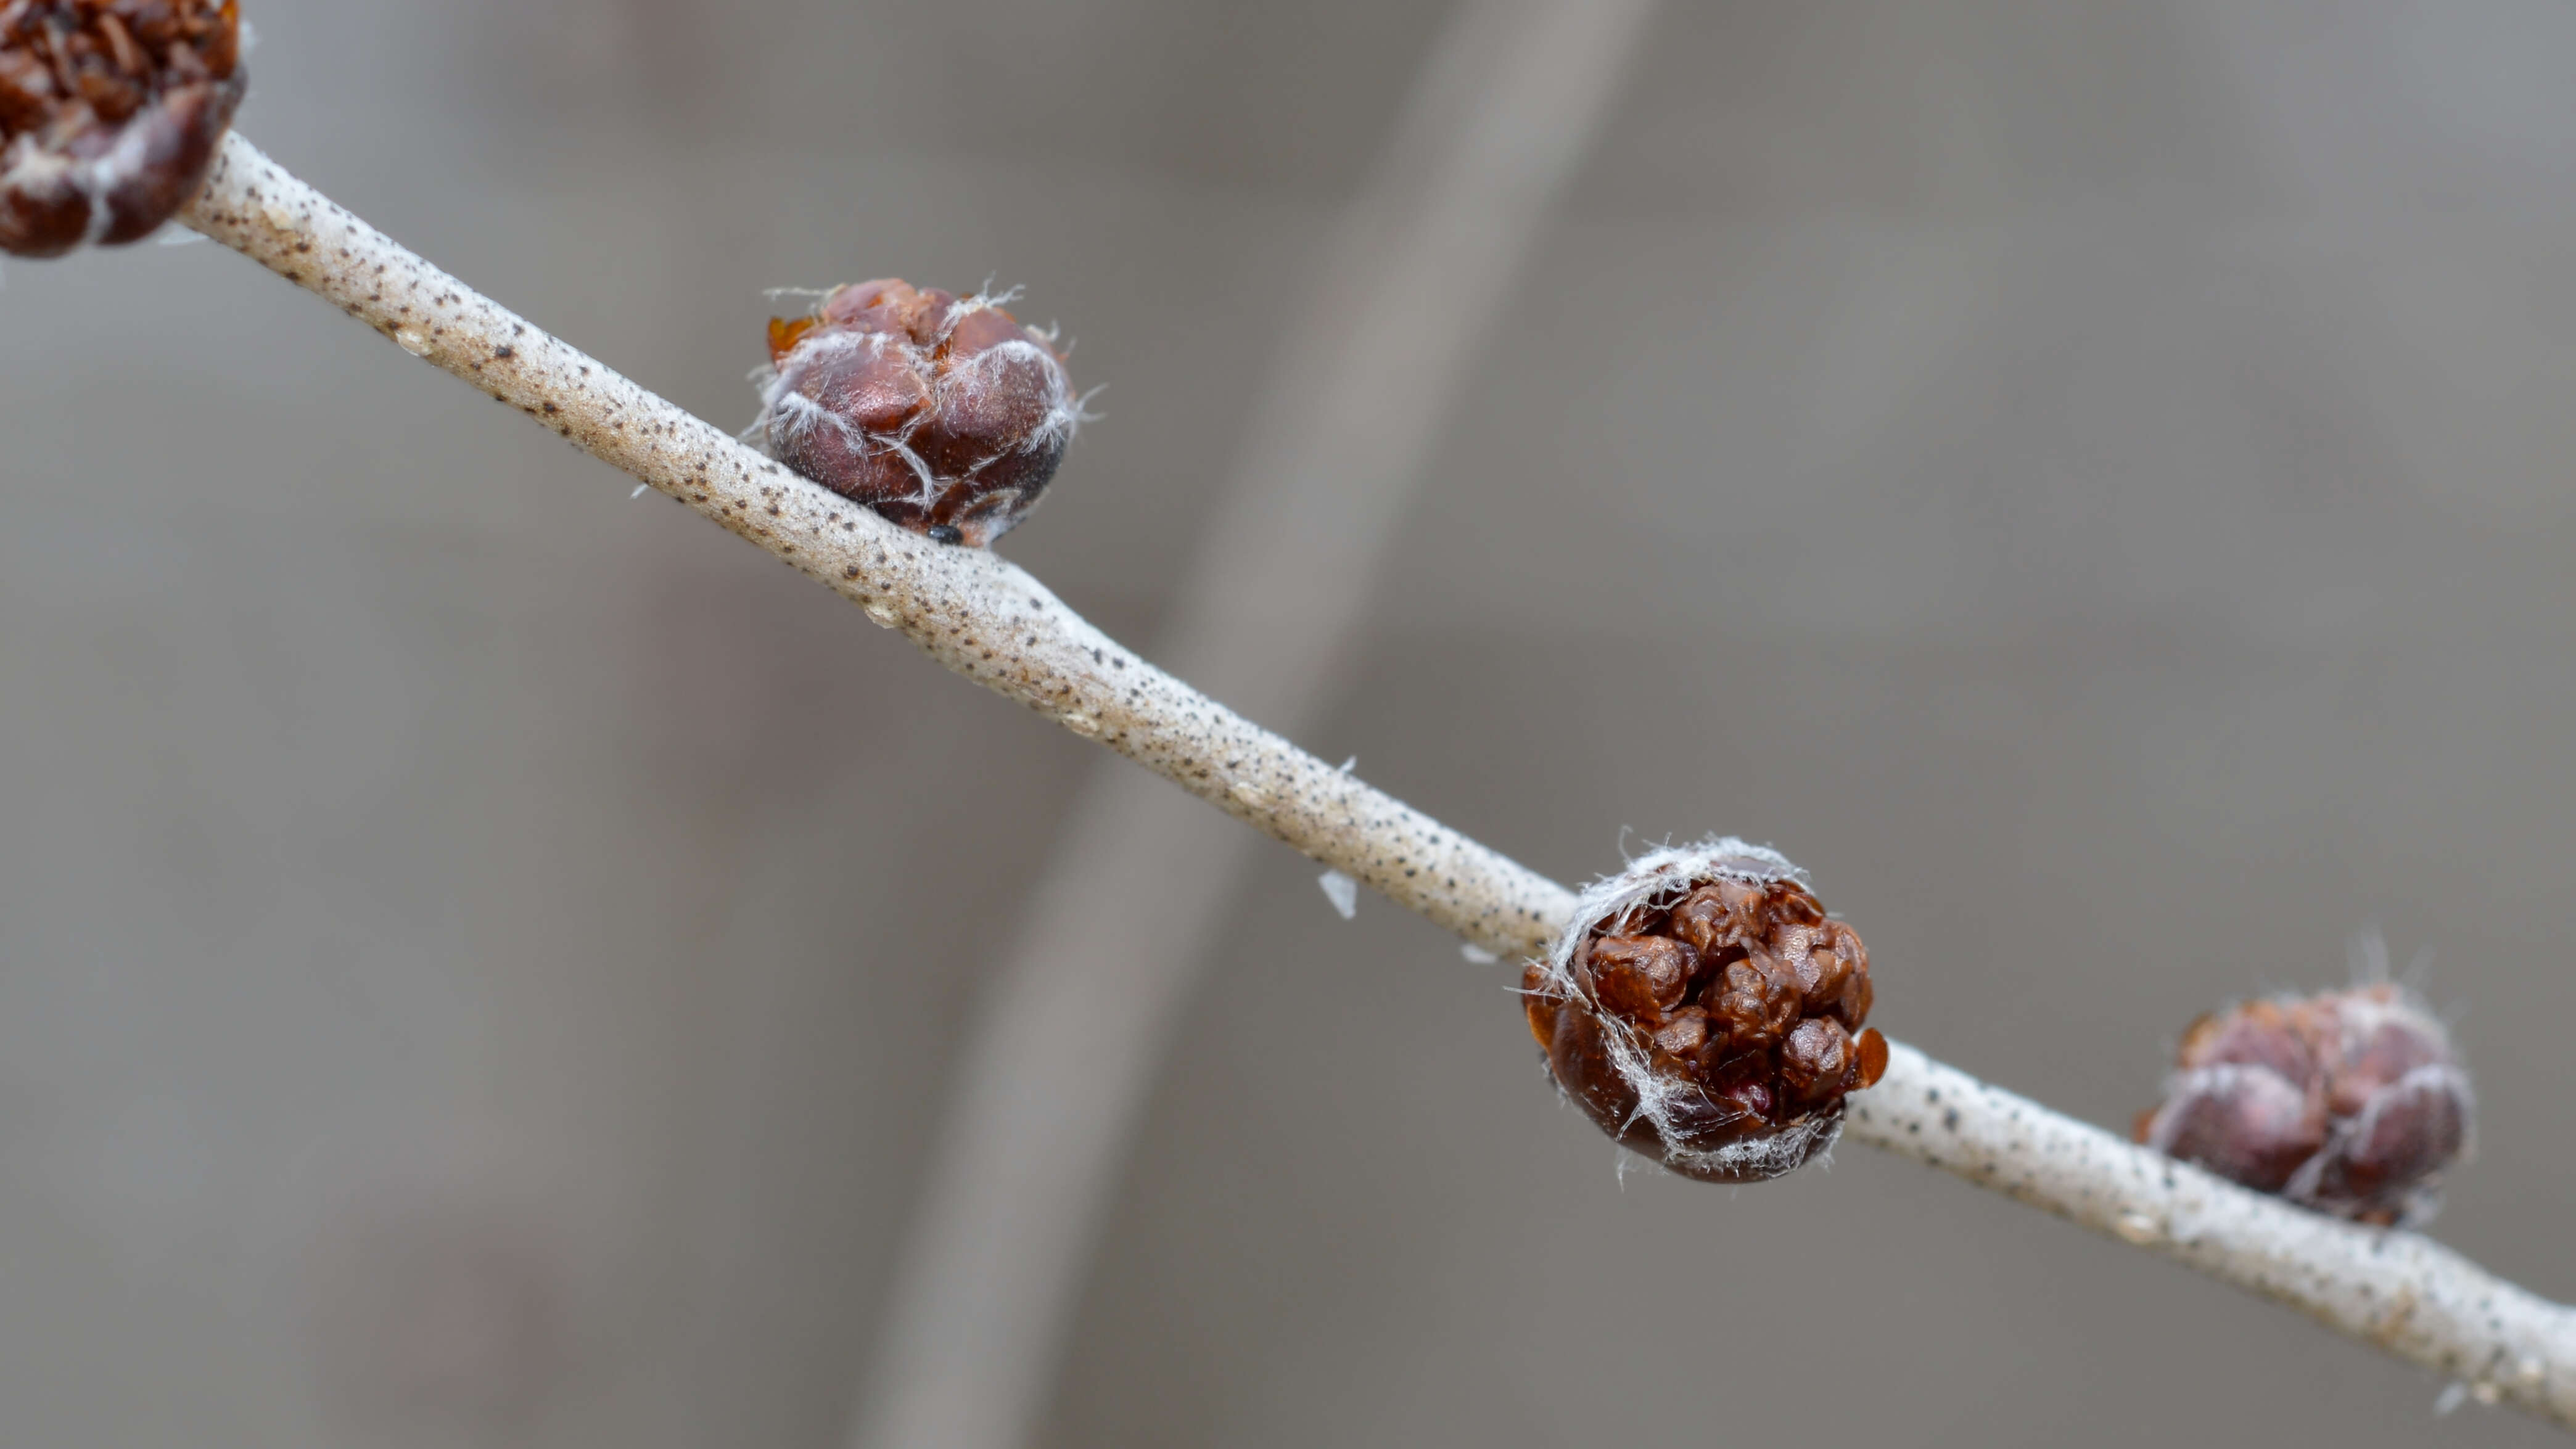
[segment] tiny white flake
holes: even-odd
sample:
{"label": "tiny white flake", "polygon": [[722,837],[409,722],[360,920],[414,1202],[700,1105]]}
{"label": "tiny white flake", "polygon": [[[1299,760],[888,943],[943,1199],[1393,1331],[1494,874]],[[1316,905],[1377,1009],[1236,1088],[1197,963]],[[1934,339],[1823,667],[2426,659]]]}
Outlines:
{"label": "tiny white flake", "polygon": [[1338,870],[1329,870],[1318,876],[1318,885],[1341,917],[1346,920],[1355,919],[1358,885],[1354,878]]}
{"label": "tiny white flake", "polygon": [[2465,1382],[2455,1381],[2446,1386],[2434,1402],[2433,1414],[2438,1417],[2445,1417],[2456,1411],[2469,1398],[2470,1388]]}
{"label": "tiny white flake", "polygon": [[1461,943],[1459,950],[1462,957],[1469,962],[1479,964],[1493,964],[1500,959],[1496,954],[1472,943]]}
{"label": "tiny white flake", "polygon": [[630,494],[630,499],[639,498],[648,490],[649,485],[639,483]]}
{"label": "tiny white flake", "polygon": [[1357,758],[1355,754],[1345,760],[1339,767],[1339,772],[1347,774],[1353,771],[1357,762]]}

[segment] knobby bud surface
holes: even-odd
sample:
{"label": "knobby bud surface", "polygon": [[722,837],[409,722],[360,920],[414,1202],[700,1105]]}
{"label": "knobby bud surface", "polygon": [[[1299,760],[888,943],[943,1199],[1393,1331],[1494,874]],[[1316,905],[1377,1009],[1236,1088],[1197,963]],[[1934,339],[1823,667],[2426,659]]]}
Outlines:
{"label": "knobby bud surface", "polygon": [[808,478],[865,504],[894,522],[946,541],[984,547],[1018,522],[1043,494],[1080,423],[1080,409],[1051,336],[1022,325],[992,299],[912,287],[899,279],[836,287],[808,317],[769,322],[770,365],[757,432],[770,454]]}
{"label": "knobby bud surface", "polygon": [[55,257],[86,243],[121,244],[141,239],[169,219],[200,190],[244,91],[238,14],[230,0],[0,0],[0,251],[27,257]]}
{"label": "knobby bud surface", "polygon": [[1866,950],[1850,926],[1829,918],[1797,869],[1775,852],[1730,838],[1651,853],[1587,891],[1552,957],[1526,966],[1522,988],[1531,1029],[1562,1092],[1612,1137],[1684,1176],[1738,1183],[1781,1176],[1828,1150],[1840,1133],[1847,1093],[1874,1084],[1888,1062],[1885,1039],[1865,1024],[1874,995]]}
{"label": "knobby bud surface", "polygon": [[2411,993],[2379,981],[2347,990],[2239,1003],[2197,1019],[2185,1032],[2162,1105],[2141,1115],[2134,1130],[2137,1141],[2246,1185],[2343,1218],[2383,1225],[2421,1224],[2436,1210],[2442,1173],[2466,1153],[2473,1134],[2474,1094],[2443,1024]]}

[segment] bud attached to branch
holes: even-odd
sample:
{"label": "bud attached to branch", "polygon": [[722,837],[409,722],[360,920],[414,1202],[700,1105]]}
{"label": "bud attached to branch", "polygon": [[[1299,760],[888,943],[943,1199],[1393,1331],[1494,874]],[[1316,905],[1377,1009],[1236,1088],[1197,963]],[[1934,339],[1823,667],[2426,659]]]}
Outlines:
{"label": "bud attached to branch", "polygon": [[2382,1225],[2420,1224],[2435,1212],[2442,1172],[2465,1154],[2473,1132],[2474,1094],[2443,1025],[2412,995],[2385,981],[2345,990],[2240,1003],[2200,1018],[2185,1033],[2163,1104],[2138,1118],[2137,1141],[2243,1184],[2340,1217]]}
{"label": "bud attached to branch", "polygon": [[1864,1026],[1874,995],[1865,948],[1850,927],[1828,917],[1796,868],[1775,852],[1730,838],[1653,852],[1584,892],[1572,924],[1549,958],[1524,969],[1523,990],[1530,1026],[1562,1091],[1612,1137],[1680,1174],[1707,1181],[1753,1182],[1783,1175],[1828,1150],[1840,1134],[1846,1093],[1875,1083],[1888,1062],[1885,1038]]}
{"label": "bud attached to branch", "polygon": [[897,523],[944,541],[983,547],[1015,525],[1046,489],[1082,418],[1051,336],[1021,325],[992,298],[913,288],[899,279],[836,287],[808,317],[769,322],[771,366],[755,431],[773,458]]}
{"label": "bud attached to branch", "polygon": [[0,251],[27,257],[56,257],[86,243],[123,244],[148,236],[200,190],[244,90],[238,15],[230,0],[0,0]]}

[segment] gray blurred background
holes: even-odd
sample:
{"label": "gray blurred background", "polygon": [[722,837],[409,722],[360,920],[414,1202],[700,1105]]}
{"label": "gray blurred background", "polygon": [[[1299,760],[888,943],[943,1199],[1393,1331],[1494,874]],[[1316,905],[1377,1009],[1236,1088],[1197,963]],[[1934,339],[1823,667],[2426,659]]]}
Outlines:
{"label": "gray blurred background", "polygon": [[[2343,980],[2346,937],[2375,921],[2401,962],[2424,947],[2482,1088],[2481,1156],[2457,1176],[2435,1235],[2546,1295],[2576,1299],[2576,1105],[2566,1083],[2576,635],[2576,13],[2557,3],[1672,3],[1449,424],[1344,688],[1303,743],[1563,880],[1615,866],[1621,843],[1719,829],[1777,842],[1870,941],[1886,1028],[1961,1066],[2108,1126],[2147,1104],[2179,1027],[2228,996]],[[840,602],[215,247],[146,247],[5,271],[0,357],[0,1444],[834,1446],[850,1419],[959,1036],[1091,748],[936,668]],[[2536,1424],[2473,1406],[2434,1418],[2440,1382],[2192,1275],[1864,1148],[1778,1185],[1729,1193],[1634,1172],[1546,1086],[1499,970],[1373,898],[1342,922],[1299,857],[1268,845],[1182,1023],[1085,1289],[1042,1437],[1048,1444],[2547,1443]],[[262,0],[244,132],[365,217],[690,409],[743,423],[768,285],[1023,282],[1022,316],[1064,321],[1104,413],[1008,552],[1117,634],[1151,638],[1307,273],[1442,20],[1438,3],[929,0]]]}

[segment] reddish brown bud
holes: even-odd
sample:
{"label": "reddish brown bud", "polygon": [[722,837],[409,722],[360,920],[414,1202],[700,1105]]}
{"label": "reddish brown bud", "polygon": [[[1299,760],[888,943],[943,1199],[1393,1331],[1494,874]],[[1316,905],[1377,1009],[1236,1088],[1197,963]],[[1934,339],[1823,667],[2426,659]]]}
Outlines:
{"label": "reddish brown bud", "polygon": [[58,256],[85,243],[120,244],[140,240],[168,220],[200,190],[245,87],[236,6],[226,0],[0,0],[0,251],[27,257]]}
{"label": "reddish brown bud", "polygon": [[991,298],[915,289],[899,279],[835,287],[808,318],[770,320],[768,337],[772,368],[756,430],[772,455],[806,477],[867,505],[888,519],[941,540],[983,547],[1015,525],[1045,490],[1080,422],[1080,409],[1050,336],[1021,325]]}
{"label": "reddish brown bud", "polygon": [[2163,1104],[2137,1120],[2137,1140],[2241,1183],[2338,1216],[2384,1225],[2424,1221],[2437,1206],[2440,1174],[2468,1148],[2474,1112],[2474,1094],[2441,1023],[2413,997],[2385,981],[2342,991],[2240,1003],[2197,1020],[2185,1034]]}
{"label": "reddish brown bud", "polygon": [[1846,1093],[1873,1084],[1888,1065],[1885,1039],[1863,1027],[1871,999],[1866,951],[1849,927],[1829,919],[1794,867],[1774,852],[1729,839],[1653,853],[1585,893],[1573,924],[1550,959],[1529,964],[1522,984],[1529,1024],[1561,1089],[1610,1135],[1680,1174],[1710,1181],[1754,1181],[1782,1175],[1829,1149],[1841,1129]]}

